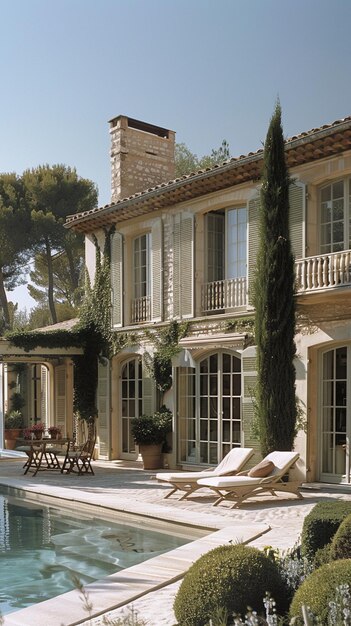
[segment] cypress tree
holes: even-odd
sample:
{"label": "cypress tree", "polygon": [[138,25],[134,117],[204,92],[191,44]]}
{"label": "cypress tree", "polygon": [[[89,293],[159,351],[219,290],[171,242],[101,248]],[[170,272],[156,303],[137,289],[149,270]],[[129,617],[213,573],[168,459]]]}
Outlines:
{"label": "cypress tree", "polygon": [[294,340],[295,328],[294,275],[294,259],[291,247],[289,231],[289,191],[290,179],[285,160],[284,141],[281,120],[281,108],[278,102],[270,122],[264,147],[264,165],[260,209],[260,236],[254,294],[255,314],[255,333],[257,348],[257,364],[258,376],[256,390],[256,405],[261,441],[261,449],[263,456],[274,450],[291,450],[293,446],[296,420],[295,371],[293,362],[296,350]]}

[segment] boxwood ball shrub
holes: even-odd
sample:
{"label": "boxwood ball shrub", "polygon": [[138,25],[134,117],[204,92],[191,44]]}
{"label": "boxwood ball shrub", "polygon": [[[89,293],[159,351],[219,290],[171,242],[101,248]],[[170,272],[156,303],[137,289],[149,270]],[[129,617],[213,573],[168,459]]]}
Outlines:
{"label": "boxwood ball shrub", "polygon": [[301,546],[302,554],[312,561],[317,550],[322,548],[330,542],[341,523],[351,512],[351,502],[337,501],[331,502],[319,502],[310,512],[305,518],[301,538]]}
{"label": "boxwood ball shrub", "polygon": [[276,600],[278,613],[286,610],[286,599],[287,595],[285,587],[276,565],[262,552],[257,549],[238,544],[221,546],[205,554],[192,565],[186,574],[175,599],[174,606],[175,615],[179,626],[204,626],[219,608],[227,610],[229,614],[236,613],[244,615],[249,607],[260,613],[264,612],[263,601],[266,591]]}
{"label": "boxwood ball shrub", "polygon": [[290,618],[295,618],[294,626],[303,626],[304,623],[301,610],[302,605],[309,607],[315,616],[318,616],[321,624],[328,624],[329,603],[335,598],[337,587],[342,584],[347,584],[351,586],[351,559],[345,559],[323,565],[312,573],[302,584],[296,592],[290,606]]}
{"label": "boxwood ball shrub", "polygon": [[348,515],[343,521],[336,532],[331,543],[330,550],[330,555],[332,560],[338,559],[342,559],[351,558],[351,515]]}

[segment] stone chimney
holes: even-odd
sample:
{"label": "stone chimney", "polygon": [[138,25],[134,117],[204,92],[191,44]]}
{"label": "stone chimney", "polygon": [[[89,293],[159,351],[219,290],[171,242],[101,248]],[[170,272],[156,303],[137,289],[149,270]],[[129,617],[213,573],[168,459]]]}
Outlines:
{"label": "stone chimney", "polygon": [[109,121],[111,138],[111,202],[113,203],[130,196],[137,192],[145,191],[162,183],[175,179],[175,132],[121,115]]}

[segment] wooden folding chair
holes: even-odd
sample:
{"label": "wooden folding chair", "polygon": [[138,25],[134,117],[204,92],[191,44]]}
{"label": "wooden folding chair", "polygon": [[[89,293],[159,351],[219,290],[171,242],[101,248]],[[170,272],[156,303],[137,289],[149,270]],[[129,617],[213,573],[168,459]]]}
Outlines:
{"label": "wooden folding chair", "polygon": [[68,473],[74,472],[80,475],[84,473],[94,473],[91,463],[93,456],[95,445],[95,438],[87,440],[84,444],[77,449],[75,446],[69,446],[61,469],[61,473],[65,472]]}

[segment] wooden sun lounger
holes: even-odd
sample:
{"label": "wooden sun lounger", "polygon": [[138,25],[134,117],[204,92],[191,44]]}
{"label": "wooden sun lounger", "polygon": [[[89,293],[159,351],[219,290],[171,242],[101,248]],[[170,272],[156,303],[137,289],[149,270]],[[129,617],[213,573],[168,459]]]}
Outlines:
{"label": "wooden sun lounger", "polygon": [[242,448],[238,447],[232,449],[219,464],[216,468],[204,470],[204,471],[161,473],[156,474],[157,481],[165,482],[173,488],[165,495],[165,499],[169,497],[173,494],[178,491],[184,492],[179,501],[184,499],[202,486],[198,484],[198,479],[203,478],[205,479],[220,476],[226,476],[235,474],[241,470],[254,453],[253,448]]}
{"label": "wooden sun lounger", "polygon": [[296,495],[298,499],[303,499],[299,489],[302,481],[294,480],[285,482],[283,479],[299,458],[299,454],[294,452],[277,451],[271,453],[265,457],[264,461],[272,461],[274,464],[274,468],[269,475],[262,478],[250,477],[248,472],[242,472],[236,476],[225,476],[209,478],[205,477],[198,480],[199,487],[207,487],[214,491],[218,496],[213,505],[216,506],[221,502],[230,500],[234,502],[231,508],[237,508],[244,500],[268,492],[275,497],[278,492],[290,493]]}

